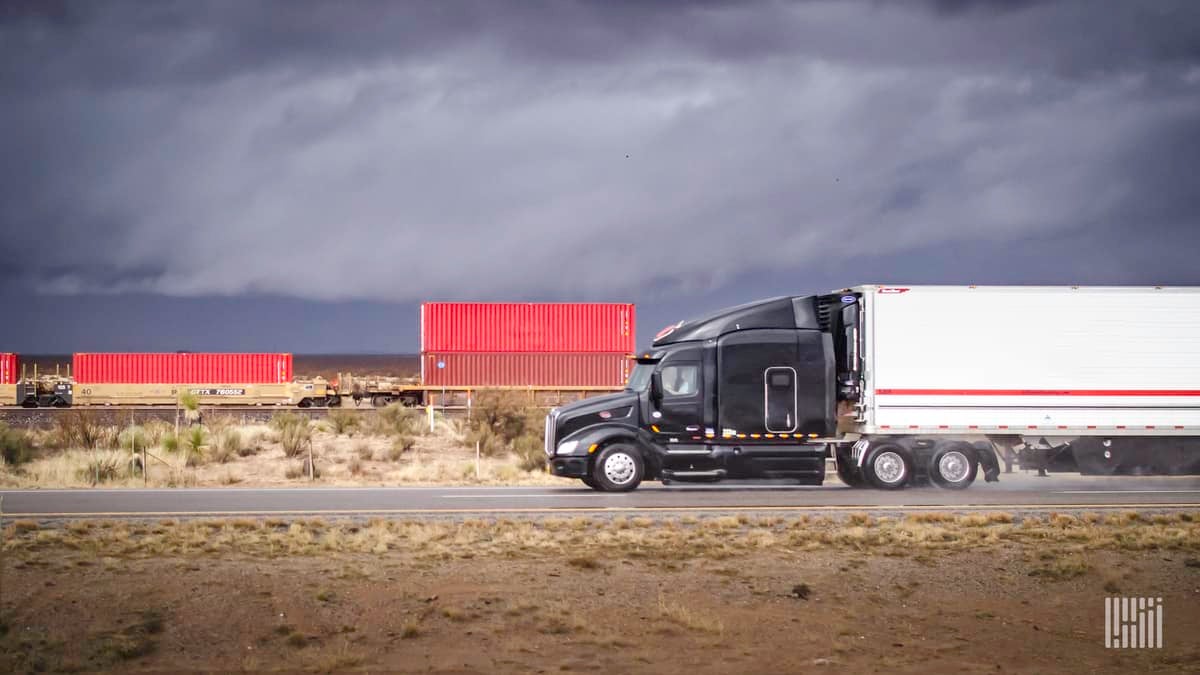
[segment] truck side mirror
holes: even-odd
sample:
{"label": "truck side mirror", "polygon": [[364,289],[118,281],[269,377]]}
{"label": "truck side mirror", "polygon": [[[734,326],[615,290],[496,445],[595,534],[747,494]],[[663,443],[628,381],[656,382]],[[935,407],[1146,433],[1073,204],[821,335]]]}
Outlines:
{"label": "truck side mirror", "polygon": [[650,389],[650,398],[656,405],[662,401],[663,397],[663,388],[661,375],[658,371],[651,374]]}

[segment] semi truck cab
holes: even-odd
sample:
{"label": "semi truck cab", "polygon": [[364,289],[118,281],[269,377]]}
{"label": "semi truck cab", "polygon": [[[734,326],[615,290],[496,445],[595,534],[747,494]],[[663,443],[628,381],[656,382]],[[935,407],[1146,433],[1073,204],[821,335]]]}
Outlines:
{"label": "semi truck cab", "polygon": [[730,308],[664,328],[637,358],[625,391],[552,409],[546,420],[545,448],[553,474],[579,479],[598,491],[633,490],[644,478],[668,481],[715,481],[723,479],[790,479],[805,485],[821,485],[830,443],[836,442],[839,402],[851,407],[859,389],[860,369],[857,323],[859,296],[851,293],[827,296],[776,297]]}

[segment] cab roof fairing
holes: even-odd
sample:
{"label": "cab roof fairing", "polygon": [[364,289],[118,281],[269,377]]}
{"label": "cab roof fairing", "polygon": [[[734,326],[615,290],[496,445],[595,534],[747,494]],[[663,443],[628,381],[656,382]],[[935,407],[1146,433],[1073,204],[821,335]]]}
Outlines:
{"label": "cab roof fairing", "polygon": [[819,329],[815,296],[779,296],[722,309],[699,318],[682,322],[653,341],[651,350],[643,350],[639,357],[657,347],[678,343],[714,339],[729,333],[751,329]]}

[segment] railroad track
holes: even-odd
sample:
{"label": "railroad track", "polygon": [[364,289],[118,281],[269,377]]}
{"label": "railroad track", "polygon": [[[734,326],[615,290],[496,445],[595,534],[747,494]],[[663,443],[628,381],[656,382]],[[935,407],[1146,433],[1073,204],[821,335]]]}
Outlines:
{"label": "railroad track", "polygon": [[[88,406],[69,408],[32,408],[6,407],[0,408],[0,421],[14,428],[33,429],[54,427],[64,416],[81,414],[90,416],[97,424],[119,426],[142,423],[157,419],[173,423],[177,415],[183,415],[173,406]],[[266,422],[274,415],[283,412],[290,412],[316,419],[324,419],[332,409],[360,415],[374,415],[378,409],[367,404],[359,406],[347,405],[335,408],[300,408],[288,406],[210,406],[201,408],[202,420],[217,417],[232,418],[235,422],[246,424]],[[465,417],[468,413],[467,407],[435,407],[435,411],[450,417]]]}

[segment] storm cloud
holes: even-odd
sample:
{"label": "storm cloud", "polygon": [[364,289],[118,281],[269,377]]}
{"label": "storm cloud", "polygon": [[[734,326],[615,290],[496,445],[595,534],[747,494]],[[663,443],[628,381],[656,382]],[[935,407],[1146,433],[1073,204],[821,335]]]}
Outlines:
{"label": "storm cloud", "polygon": [[773,278],[822,284],[796,293],[876,280],[1131,283],[1200,283],[1193,259],[1200,246],[1200,6],[1193,2],[582,2],[186,2],[24,2],[0,6],[0,256],[23,263],[0,269],[0,282],[46,295],[277,296],[319,301],[411,302],[426,299],[634,300],[667,303],[674,298],[748,298],[776,288]]}

